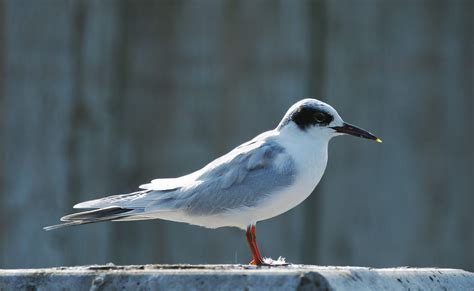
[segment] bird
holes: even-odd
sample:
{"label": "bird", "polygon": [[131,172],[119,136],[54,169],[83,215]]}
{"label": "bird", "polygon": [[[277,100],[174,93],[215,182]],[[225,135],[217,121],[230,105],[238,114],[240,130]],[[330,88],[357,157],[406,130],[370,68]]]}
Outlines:
{"label": "bird", "polygon": [[282,214],[303,202],[313,191],[321,180],[327,164],[328,156],[328,143],[334,137],[342,135],[350,135],[375,141],[381,143],[380,139],[363,129],[345,122],[331,105],[315,99],[307,98],[299,101],[292,105],[275,128],[262,133],[196,171],[180,177],[155,179],[148,183],[139,186],[139,191],[105,197],[76,204],[73,208],[87,210],[64,216],[60,219],[63,223],[43,228],[49,230],[72,226],[109,221],[132,221],[158,219],[186,223],[212,229],[223,227],[236,227],[245,231],[248,245],[252,256],[251,265],[261,266],[271,264],[262,257],[256,242],[256,223]]}

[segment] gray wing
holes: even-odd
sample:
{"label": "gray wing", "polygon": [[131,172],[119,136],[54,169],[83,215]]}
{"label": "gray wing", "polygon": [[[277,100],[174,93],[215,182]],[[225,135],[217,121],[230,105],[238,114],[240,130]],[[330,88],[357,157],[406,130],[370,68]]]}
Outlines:
{"label": "gray wing", "polygon": [[294,162],[279,144],[273,141],[261,141],[257,139],[241,145],[229,153],[207,165],[202,169],[189,175],[174,179],[156,180],[144,186],[145,190],[127,194],[116,195],[80,203],[73,208],[97,208],[92,210],[71,214],[61,218],[62,224],[45,227],[45,231],[70,226],[114,220],[147,219],[153,218],[150,213],[166,211],[183,211],[191,215],[211,215],[221,213],[229,210],[255,206],[267,196],[284,187],[293,183],[295,174]]}
{"label": "gray wing", "polygon": [[274,141],[251,141],[238,147],[226,155],[216,160],[200,170],[194,181],[191,185],[161,194],[159,199],[151,203],[146,207],[145,212],[151,212],[161,209],[180,209],[191,215],[210,215],[244,207],[252,207],[257,205],[263,198],[280,189],[293,183],[295,172],[294,162],[281,146]]}

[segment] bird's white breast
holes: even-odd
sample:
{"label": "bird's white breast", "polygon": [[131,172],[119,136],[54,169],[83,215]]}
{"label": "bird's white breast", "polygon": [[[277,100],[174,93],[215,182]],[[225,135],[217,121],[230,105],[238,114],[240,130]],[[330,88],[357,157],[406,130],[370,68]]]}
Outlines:
{"label": "bird's white breast", "polygon": [[288,136],[282,136],[279,142],[285,147],[286,151],[293,159],[295,166],[295,172],[294,183],[288,187],[270,195],[255,210],[255,221],[265,220],[283,213],[295,207],[305,200],[313,191],[321,179],[326,167],[327,161],[327,146],[328,142],[325,140],[318,140],[311,136],[307,135],[302,135],[297,137],[290,135]]}

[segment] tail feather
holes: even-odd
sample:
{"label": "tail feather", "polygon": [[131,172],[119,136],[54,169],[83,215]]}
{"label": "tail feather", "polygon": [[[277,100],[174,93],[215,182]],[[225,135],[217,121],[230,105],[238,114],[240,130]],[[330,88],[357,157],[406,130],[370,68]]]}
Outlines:
{"label": "tail feather", "polygon": [[46,227],[42,228],[47,231],[65,227],[86,224],[113,220],[130,216],[129,212],[133,211],[135,214],[137,209],[122,208],[115,206],[104,208],[81,212],[68,215],[61,218],[64,223]]}

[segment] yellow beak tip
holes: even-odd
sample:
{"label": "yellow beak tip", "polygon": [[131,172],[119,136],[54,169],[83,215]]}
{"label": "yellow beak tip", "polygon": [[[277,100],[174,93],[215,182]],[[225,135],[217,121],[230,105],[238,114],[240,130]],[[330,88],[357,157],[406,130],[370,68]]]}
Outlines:
{"label": "yellow beak tip", "polygon": [[378,138],[375,140],[375,141],[379,143],[382,143],[382,140]]}

